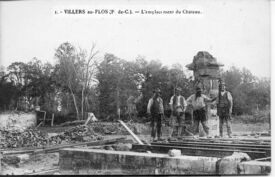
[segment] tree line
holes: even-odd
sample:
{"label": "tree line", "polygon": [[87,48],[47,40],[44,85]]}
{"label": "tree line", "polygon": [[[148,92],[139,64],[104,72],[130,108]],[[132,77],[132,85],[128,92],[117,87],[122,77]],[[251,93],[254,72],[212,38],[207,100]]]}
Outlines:
{"label": "tree line", "polygon": [[[94,44],[90,51],[76,47],[68,42],[64,42],[55,51],[55,56],[56,64],[44,63],[40,60],[34,57],[30,62],[15,62],[9,65],[5,71],[3,67],[0,70],[0,108],[2,111],[7,110],[26,110],[33,109],[34,106],[40,106],[41,109],[59,116],[64,117],[72,116],[84,120],[87,112],[94,112],[99,119],[117,119],[118,115],[123,117],[127,117],[127,99],[131,96],[139,98],[136,103],[139,118],[145,116],[147,103],[152,94],[153,89],[157,87],[161,89],[165,110],[169,109],[168,103],[170,98],[174,93],[174,89],[178,86],[183,89],[183,96],[186,98],[194,92],[194,81],[192,76],[188,76],[184,67],[179,64],[175,64],[170,67],[164,65],[158,60],[146,60],[144,56],[139,56],[133,61],[128,61],[120,58],[110,53],[106,53],[103,58],[98,57],[98,52]],[[234,101],[233,114],[253,114],[253,110],[258,110],[269,109],[270,103],[270,79],[256,77],[246,68],[239,69],[233,65],[228,71],[221,70],[221,75],[233,97]]]}

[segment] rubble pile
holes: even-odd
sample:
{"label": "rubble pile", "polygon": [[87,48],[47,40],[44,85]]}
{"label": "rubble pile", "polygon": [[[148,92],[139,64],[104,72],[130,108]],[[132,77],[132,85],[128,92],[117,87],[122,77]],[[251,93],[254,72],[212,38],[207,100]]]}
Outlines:
{"label": "rubble pile", "polygon": [[0,130],[0,135],[1,139],[0,148],[11,148],[32,147],[40,147],[52,145],[65,144],[79,142],[102,140],[103,138],[102,136],[94,132],[94,130],[90,127],[88,127],[80,125],[67,130],[65,132],[52,136],[49,137],[47,134],[40,131],[36,129],[27,129],[23,131],[11,130],[13,131],[5,130]]}
{"label": "rubble pile", "polygon": [[[121,124],[117,123],[111,123],[97,122],[95,123],[91,123],[86,126],[84,125],[80,125],[76,126],[64,131],[64,132],[52,135],[47,134],[46,132],[40,131],[37,129],[31,128],[23,130],[0,130],[0,137],[1,141],[0,144],[0,148],[12,148],[35,147],[39,147],[55,145],[72,143],[93,141],[102,140],[104,135],[127,135],[129,134]],[[133,122],[128,122],[127,125],[135,134],[139,134],[141,130],[140,131],[140,127]]]}
{"label": "rubble pile", "polygon": [[69,129],[62,133],[55,136],[53,136],[49,138],[50,142],[52,145],[57,144],[65,144],[73,142],[82,142],[91,141],[102,140],[103,138],[102,136],[94,131],[92,127],[85,126],[81,125],[74,127]]}
{"label": "rubble pile", "polygon": [[15,130],[0,130],[1,143],[0,146],[2,148],[10,148],[29,147],[39,147],[47,145],[48,141],[47,142],[47,137],[46,133],[43,133],[35,129],[27,129],[23,131]]}
{"label": "rubble pile", "polygon": [[[95,123],[88,124],[89,128],[90,126],[94,131],[94,132],[99,134],[102,135],[113,135],[111,134],[120,135],[128,135],[129,133],[127,131],[121,124],[117,123],[110,123],[99,122]],[[130,122],[126,123],[126,124],[134,133],[139,134],[138,129],[134,123]]]}

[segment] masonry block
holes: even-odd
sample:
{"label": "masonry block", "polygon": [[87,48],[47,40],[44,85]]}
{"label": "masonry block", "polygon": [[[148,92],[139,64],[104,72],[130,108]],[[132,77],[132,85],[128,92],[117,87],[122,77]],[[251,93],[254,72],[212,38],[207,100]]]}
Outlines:
{"label": "masonry block", "polygon": [[[68,148],[60,150],[60,170],[61,174],[97,174],[97,170],[101,172],[100,174],[126,174],[149,175],[178,174],[176,175],[185,174],[215,174],[215,164],[220,158],[199,157],[191,156],[181,156],[171,157],[166,154],[150,153],[142,153],[126,151],[115,151],[95,149],[87,149]],[[70,153],[65,152],[70,150]]]}
{"label": "masonry block", "polygon": [[246,161],[248,162],[243,162],[239,164],[239,174],[246,174],[253,175],[257,175],[261,174],[262,175],[266,175],[271,173],[271,162],[252,161]]}
{"label": "masonry block", "polygon": [[222,175],[225,174],[225,175],[232,174],[238,174],[238,165],[240,162],[250,160],[250,157],[245,153],[238,152],[234,152],[231,156],[228,156],[223,158],[219,160],[217,165],[218,167],[218,173]]}
{"label": "masonry block", "polygon": [[175,149],[171,149],[171,151],[170,149],[168,153],[169,155],[169,156],[173,157],[177,156],[181,156],[181,150]]}

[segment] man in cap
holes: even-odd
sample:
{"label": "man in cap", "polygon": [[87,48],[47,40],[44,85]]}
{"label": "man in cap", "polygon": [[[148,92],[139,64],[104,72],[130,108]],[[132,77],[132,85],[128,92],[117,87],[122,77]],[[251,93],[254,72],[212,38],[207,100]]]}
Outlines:
{"label": "man in cap", "polygon": [[226,91],[225,83],[222,80],[219,86],[219,95],[217,101],[217,113],[219,117],[219,122],[220,136],[223,137],[223,125],[225,121],[227,129],[228,137],[232,138],[231,137],[232,132],[231,127],[231,117],[233,105],[233,99],[230,93],[231,92]]}
{"label": "man in cap", "polygon": [[154,142],[156,139],[156,133],[159,141],[160,139],[161,141],[161,134],[162,136],[161,127],[162,123],[161,121],[162,117],[164,114],[163,101],[161,97],[160,96],[161,92],[159,88],[155,89],[153,93],[153,97],[149,99],[149,101],[147,107],[147,112],[148,114],[151,118],[151,137]]}
{"label": "man in cap", "polygon": [[[177,128],[177,135],[181,137],[182,131],[184,120],[184,115],[187,104],[185,99],[181,94],[182,89],[179,87],[178,86],[175,90],[175,94],[171,97],[169,105],[172,112],[172,114],[176,119],[178,125]],[[175,124],[173,124],[173,130],[176,128]]]}
{"label": "man in cap", "polygon": [[191,95],[187,100],[187,103],[191,105],[193,109],[193,117],[195,129],[195,134],[198,134],[199,132],[199,123],[201,122],[202,125],[204,130],[208,137],[209,132],[209,128],[206,123],[207,119],[206,118],[206,104],[211,102],[215,100],[217,98],[211,99],[206,96],[207,95],[202,94],[202,90],[201,87],[197,87],[196,89],[196,93]]}

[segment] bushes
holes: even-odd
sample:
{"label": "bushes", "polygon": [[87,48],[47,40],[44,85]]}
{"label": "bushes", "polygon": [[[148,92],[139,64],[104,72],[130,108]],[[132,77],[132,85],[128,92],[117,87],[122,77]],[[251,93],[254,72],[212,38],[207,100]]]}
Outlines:
{"label": "bushes", "polygon": [[233,120],[234,122],[238,122],[247,124],[256,123],[269,123],[270,121],[270,110],[263,110],[261,111],[257,111],[253,114],[249,115],[247,114],[237,116],[233,116]]}

